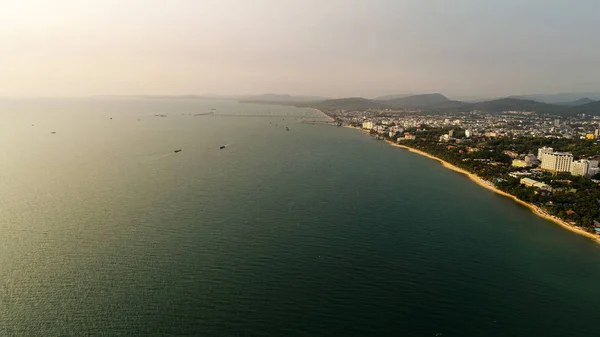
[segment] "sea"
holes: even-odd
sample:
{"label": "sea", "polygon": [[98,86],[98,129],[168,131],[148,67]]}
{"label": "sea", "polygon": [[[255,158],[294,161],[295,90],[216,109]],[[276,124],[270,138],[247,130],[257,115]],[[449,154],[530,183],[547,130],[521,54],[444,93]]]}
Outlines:
{"label": "sea", "polygon": [[557,336],[600,336],[600,245],[536,216],[530,210],[479,186],[462,175],[442,167],[438,162],[373,139],[360,131],[321,124],[330,119],[314,109],[183,98],[99,97],[91,98],[0,99],[0,336]]}

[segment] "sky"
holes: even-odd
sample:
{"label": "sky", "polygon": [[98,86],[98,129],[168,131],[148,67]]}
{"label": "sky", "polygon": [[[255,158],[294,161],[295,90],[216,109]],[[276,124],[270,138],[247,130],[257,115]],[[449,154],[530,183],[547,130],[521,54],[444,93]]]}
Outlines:
{"label": "sky", "polygon": [[488,0],[169,0],[0,0],[0,96],[62,96],[158,94],[235,94],[283,93],[335,97],[440,92],[451,97],[497,97],[505,95],[586,91],[600,91],[600,0]]}

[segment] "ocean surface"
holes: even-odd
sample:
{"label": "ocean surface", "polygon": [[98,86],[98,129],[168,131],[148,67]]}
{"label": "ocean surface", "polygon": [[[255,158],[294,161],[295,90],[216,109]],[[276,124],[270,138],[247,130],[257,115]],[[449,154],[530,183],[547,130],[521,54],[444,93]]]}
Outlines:
{"label": "ocean surface", "polygon": [[[512,201],[483,188],[434,161],[375,140],[356,130],[301,123],[305,120],[328,120],[322,114],[306,109],[219,101],[97,98],[89,99],[0,100],[0,336],[399,336],[600,336],[600,246],[539,217]],[[215,109],[215,115],[192,116]]]}

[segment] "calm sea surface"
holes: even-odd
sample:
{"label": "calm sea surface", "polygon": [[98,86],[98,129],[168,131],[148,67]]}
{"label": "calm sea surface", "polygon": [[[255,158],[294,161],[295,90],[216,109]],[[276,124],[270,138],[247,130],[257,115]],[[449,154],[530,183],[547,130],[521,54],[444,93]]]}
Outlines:
{"label": "calm sea surface", "polygon": [[[354,130],[302,123],[300,118],[327,120],[313,110],[212,101],[141,99],[6,100],[0,101],[0,336],[127,336],[140,335],[263,336],[600,336],[600,246],[533,215],[530,211],[475,184],[431,160],[379,142]],[[214,116],[192,115],[217,110]],[[222,116],[227,115],[262,115],[267,117]]]}

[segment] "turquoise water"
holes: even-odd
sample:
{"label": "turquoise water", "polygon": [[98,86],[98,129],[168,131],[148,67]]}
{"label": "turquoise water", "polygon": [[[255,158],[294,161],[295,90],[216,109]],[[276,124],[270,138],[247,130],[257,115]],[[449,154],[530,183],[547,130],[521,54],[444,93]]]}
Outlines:
{"label": "turquoise water", "polygon": [[[194,335],[209,336],[436,336],[600,336],[597,310],[600,304],[600,246],[533,215],[530,211],[481,187],[436,162],[374,140],[355,130],[301,123],[299,116],[319,116],[314,111],[292,108],[207,101],[119,99],[2,101],[0,112],[0,336]],[[238,117],[219,114],[277,115],[290,117]],[[217,116],[192,117],[216,108]]]}

